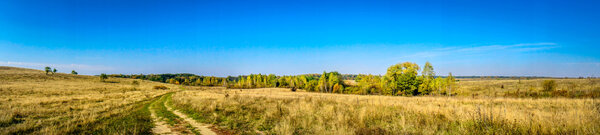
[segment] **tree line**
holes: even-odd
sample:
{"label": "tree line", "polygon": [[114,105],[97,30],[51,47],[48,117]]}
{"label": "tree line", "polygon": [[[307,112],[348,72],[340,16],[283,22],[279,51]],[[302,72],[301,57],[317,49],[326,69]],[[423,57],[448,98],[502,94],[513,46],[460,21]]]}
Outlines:
{"label": "tree line", "polygon": [[302,89],[309,91],[316,92],[339,93],[343,93],[344,88],[343,77],[340,73],[336,72],[323,72],[323,74],[308,74],[292,76],[276,76],[273,74],[266,75],[258,74],[253,74],[246,76],[228,77],[230,82],[227,86],[229,88],[259,88],[272,87]]}
{"label": "tree line", "polygon": [[192,74],[184,73],[180,73],[182,74],[153,74],[143,75],[145,74],[134,75],[112,74],[107,76],[113,77],[138,79],[147,80],[168,83],[181,85],[200,86],[226,86],[227,81],[226,78],[221,77],[207,76],[200,76]]}
{"label": "tree line", "polygon": [[[422,69],[417,64],[410,62],[402,63],[390,66],[384,76],[376,75],[358,75],[355,80],[357,86],[353,87],[349,87],[349,91],[353,92],[353,94],[365,94],[388,95],[403,95],[407,96],[424,95],[430,95],[434,94],[439,95],[451,95],[453,90],[457,87],[455,79],[450,72],[447,77],[436,76],[433,66],[428,62],[426,62]],[[422,74],[418,74],[420,70]]]}
{"label": "tree line", "polygon": [[[293,76],[276,76],[272,74],[269,75],[253,74],[246,76],[239,76],[234,79],[227,79],[229,82],[227,88],[259,88],[270,87],[293,88],[297,88],[312,92],[337,93],[349,94],[378,95],[403,95],[407,96],[424,95],[451,95],[452,91],[457,88],[456,80],[451,73],[445,77],[437,76],[431,63],[426,62],[422,69],[417,64],[410,62],[406,62],[394,65],[388,68],[385,75],[343,75],[337,72],[324,72],[321,74],[309,74]],[[355,84],[346,84],[345,80],[354,80]]]}
{"label": "tree line", "polygon": [[343,75],[336,71],[330,72],[324,72],[321,74],[309,74],[286,76],[277,76],[273,74],[256,74],[223,77],[205,76],[200,76],[192,74],[170,74],[130,75],[114,74],[109,76],[114,77],[141,79],[181,85],[202,86],[223,86],[229,88],[245,89],[274,87],[283,88],[302,89],[311,92],[336,93],[349,94],[376,95],[402,95],[406,96],[427,95],[451,95],[456,88],[456,80],[451,73],[445,77],[437,76],[432,65],[427,61],[422,68],[415,63],[409,62],[405,62],[390,66],[385,75]]}

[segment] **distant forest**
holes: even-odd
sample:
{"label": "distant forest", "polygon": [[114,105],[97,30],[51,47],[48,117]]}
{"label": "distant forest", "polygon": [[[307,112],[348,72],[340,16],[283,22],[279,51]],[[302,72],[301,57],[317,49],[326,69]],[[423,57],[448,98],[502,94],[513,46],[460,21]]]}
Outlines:
{"label": "distant forest", "polygon": [[[174,74],[125,75],[119,74],[112,74],[111,77],[128,78],[148,80],[161,82],[181,85],[200,86],[221,86],[229,88],[243,89],[275,87],[284,88],[301,89],[312,92],[354,94],[393,95],[403,95],[407,96],[436,94],[437,95],[449,95],[456,94],[451,91],[456,88],[456,78],[466,79],[471,78],[491,79],[514,78],[524,79],[543,78],[548,77],[524,77],[502,76],[463,76],[455,77],[450,73],[446,76],[437,76],[431,63],[427,62],[422,68],[416,64],[411,62],[404,62],[389,67],[385,75],[357,74],[359,75],[347,74],[341,74],[335,71],[331,72],[324,72],[321,74],[309,74],[285,76],[279,76],[272,74],[255,74],[223,77],[205,76],[200,76],[188,73]],[[355,80],[353,81],[344,81],[346,80]]]}

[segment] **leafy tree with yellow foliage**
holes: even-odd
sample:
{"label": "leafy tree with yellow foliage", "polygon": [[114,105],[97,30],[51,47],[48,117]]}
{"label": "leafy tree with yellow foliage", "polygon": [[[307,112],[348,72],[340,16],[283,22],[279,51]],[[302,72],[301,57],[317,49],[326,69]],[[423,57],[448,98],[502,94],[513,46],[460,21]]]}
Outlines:
{"label": "leafy tree with yellow foliage", "polygon": [[419,94],[417,90],[418,90],[421,81],[417,79],[418,72],[420,68],[417,64],[410,62],[404,62],[404,63],[393,65],[389,67],[384,78],[386,89],[386,95],[415,95]]}

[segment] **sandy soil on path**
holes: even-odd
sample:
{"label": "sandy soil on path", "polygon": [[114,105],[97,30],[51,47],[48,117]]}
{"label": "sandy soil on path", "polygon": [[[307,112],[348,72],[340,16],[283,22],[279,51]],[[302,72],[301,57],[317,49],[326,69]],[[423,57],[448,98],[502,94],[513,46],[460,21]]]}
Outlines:
{"label": "sandy soil on path", "polygon": [[167,105],[165,101],[165,104],[164,104],[167,109],[175,114],[194,127],[198,130],[199,130],[202,135],[217,135],[217,133],[213,131],[209,128],[209,125],[196,122],[195,120],[182,113],[177,110],[175,110],[168,105]]}
{"label": "sandy soil on path", "polygon": [[149,108],[150,112],[151,112],[151,116],[154,122],[155,126],[155,127],[152,128],[152,132],[155,134],[166,135],[170,135],[174,134],[166,123],[158,118],[155,113],[154,108]]}

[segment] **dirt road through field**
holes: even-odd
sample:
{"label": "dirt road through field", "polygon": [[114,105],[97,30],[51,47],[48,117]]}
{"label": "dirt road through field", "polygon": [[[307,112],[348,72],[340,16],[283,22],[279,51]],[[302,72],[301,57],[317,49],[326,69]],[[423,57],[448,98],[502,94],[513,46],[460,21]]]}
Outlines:
{"label": "dirt road through field", "polygon": [[165,135],[174,134],[164,121],[161,120],[156,117],[156,112],[154,112],[154,109],[150,109],[150,114],[151,112],[152,119],[154,122],[154,128],[152,128],[152,133],[161,135]]}
{"label": "dirt road through field", "polygon": [[202,135],[216,135],[216,132],[212,131],[207,124],[202,124],[197,122],[193,119],[182,113],[177,110],[175,110],[170,106],[166,104],[166,101],[165,104],[164,104],[167,109],[172,112],[176,115],[183,119],[184,121],[188,123],[192,126],[198,130],[199,130]]}
{"label": "dirt road through field", "polygon": [[159,119],[156,115],[155,108],[152,107],[150,108],[149,109],[151,113],[151,116],[154,122],[155,126],[155,127],[152,128],[152,133],[162,135],[166,135],[175,134],[177,133],[173,133],[169,127],[163,120]]}
{"label": "dirt road through field", "polygon": [[208,135],[217,135],[217,133],[211,130],[208,124],[203,124],[198,122],[177,110],[173,109],[168,102],[170,103],[171,93],[162,96],[157,100],[153,102],[149,105],[149,109],[155,125],[152,129],[152,133],[156,134],[165,135],[195,134]]}

